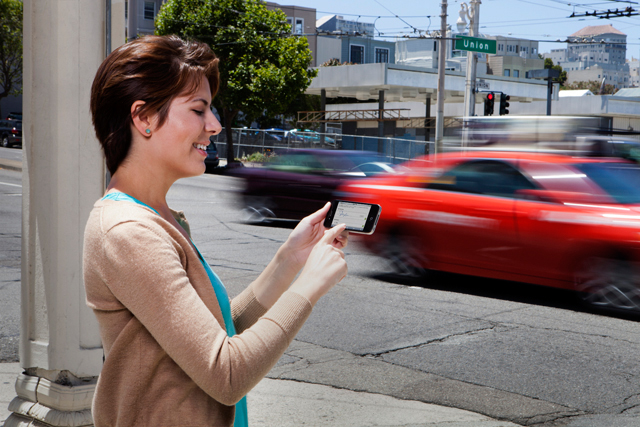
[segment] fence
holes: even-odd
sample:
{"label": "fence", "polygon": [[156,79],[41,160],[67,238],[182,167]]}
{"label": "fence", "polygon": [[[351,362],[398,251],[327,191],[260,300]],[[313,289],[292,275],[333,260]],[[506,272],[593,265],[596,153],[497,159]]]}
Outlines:
{"label": "fence", "polygon": [[[269,155],[293,149],[306,148],[337,149],[367,151],[376,152],[386,157],[389,162],[398,163],[426,154],[433,150],[433,141],[422,141],[415,139],[347,135],[332,133],[322,134],[315,132],[306,132],[274,130],[233,129],[233,146],[235,159],[258,153]],[[214,140],[221,158],[227,158],[227,138],[224,129]]]}

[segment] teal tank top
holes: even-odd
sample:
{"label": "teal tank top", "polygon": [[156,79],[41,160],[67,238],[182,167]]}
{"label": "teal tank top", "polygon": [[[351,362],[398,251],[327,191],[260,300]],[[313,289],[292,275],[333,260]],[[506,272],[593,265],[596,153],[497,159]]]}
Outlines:
{"label": "teal tank top", "polygon": [[[228,337],[231,337],[236,334],[235,326],[232,317],[229,297],[225,287],[219,278],[204,259],[194,243],[193,245],[198,254],[201,263],[206,271],[217,298],[223,317]],[[236,405],[234,427],[248,427],[248,415],[246,397],[245,395]],[[103,200],[128,201],[147,207],[159,215],[156,210],[142,202],[122,192],[110,193],[103,197]]]}

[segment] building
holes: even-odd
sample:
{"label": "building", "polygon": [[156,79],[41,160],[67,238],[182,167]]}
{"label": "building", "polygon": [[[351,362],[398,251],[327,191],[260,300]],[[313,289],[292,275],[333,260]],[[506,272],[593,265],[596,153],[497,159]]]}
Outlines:
{"label": "building", "polygon": [[640,87],[640,73],[639,60],[632,57],[632,60],[628,62],[629,68],[629,87],[636,87],[634,88]]}
{"label": "building", "polygon": [[292,5],[282,5],[271,2],[266,2],[267,9],[272,10],[278,9],[284,12],[287,17],[287,21],[291,26],[291,30],[293,34],[297,34],[307,38],[313,59],[309,67],[315,67],[321,64],[316,58],[318,47],[316,25],[316,9]]}
{"label": "building", "polygon": [[567,73],[567,84],[582,81],[604,80],[605,84],[609,84],[617,88],[630,87],[630,81],[629,66],[626,62],[626,35],[610,25],[588,26],[568,36],[569,44],[566,50],[566,60],[557,62]]}
{"label": "building", "polygon": [[550,53],[544,53],[543,56],[544,59],[550,58],[553,62],[553,64],[558,64],[561,62],[565,62],[567,59],[567,50],[566,48],[562,48],[560,49],[552,49]]}
{"label": "building", "polygon": [[395,58],[395,63],[397,64],[427,68],[438,68],[438,40],[434,38],[414,38],[412,39],[401,39],[396,41]]}
{"label": "building", "polygon": [[[139,36],[154,34],[155,27],[154,26],[155,18],[165,0],[128,0],[124,9],[125,11],[126,32],[128,40],[133,38],[129,35],[129,26],[135,27],[137,28],[136,35]],[[130,15],[131,11],[128,9],[133,9],[137,11],[134,15]]]}
{"label": "building", "polygon": [[525,78],[528,71],[540,69],[544,68],[544,60],[539,57],[538,52],[538,42],[531,40],[500,36],[486,36],[487,39],[491,39],[496,41],[496,54],[487,54],[487,74],[507,77],[520,78]]}
{"label": "building", "polygon": [[318,57],[318,66],[329,60],[335,59],[342,63],[360,64],[381,63],[395,63],[395,52],[396,46],[394,42],[378,40],[368,37],[345,35],[340,36],[318,36],[318,51],[322,53]]}
{"label": "building", "polygon": [[[395,63],[397,64],[423,68],[437,69],[439,60],[438,45],[438,39],[429,37],[421,37],[419,38],[413,38],[401,39],[396,41],[396,48]],[[453,39],[454,34],[450,31],[447,32],[445,69],[451,71],[466,71],[467,51],[455,50]],[[482,53],[477,53],[477,74],[482,75],[487,74],[486,69],[486,55]]]}
{"label": "building", "polygon": [[343,19],[343,16],[335,15],[323,17],[317,20],[316,25],[317,29],[321,32],[330,34],[332,33],[349,34],[366,37],[374,37],[375,29],[375,25],[371,23]]}

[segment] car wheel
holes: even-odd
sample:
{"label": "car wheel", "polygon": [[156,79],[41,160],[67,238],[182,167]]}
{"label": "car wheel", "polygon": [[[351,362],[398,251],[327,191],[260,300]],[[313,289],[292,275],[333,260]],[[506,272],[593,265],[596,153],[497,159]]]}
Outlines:
{"label": "car wheel", "polygon": [[9,141],[7,136],[3,136],[2,139],[2,146],[6,148],[9,147]]}
{"label": "car wheel", "polygon": [[594,308],[601,309],[612,309],[617,311],[636,312],[640,313],[640,271],[637,264],[626,260],[600,257],[591,257],[584,261],[575,276],[575,288],[579,293],[583,302]]}
{"label": "car wheel", "polygon": [[272,219],[276,218],[275,214],[267,208],[263,207],[256,208],[251,206],[243,209],[241,215],[243,222],[252,223],[259,223],[268,221]]}
{"label": "car wheel", "polygon": [[391,233],[386,241],[385,246],[382,252],[390,264],[390,266],[395,273],[402,276],[416,278],[421,277],[427,274],[428,270],[425,266],[428,261],[421,251],[418,238],[404,234],[396,233]]}

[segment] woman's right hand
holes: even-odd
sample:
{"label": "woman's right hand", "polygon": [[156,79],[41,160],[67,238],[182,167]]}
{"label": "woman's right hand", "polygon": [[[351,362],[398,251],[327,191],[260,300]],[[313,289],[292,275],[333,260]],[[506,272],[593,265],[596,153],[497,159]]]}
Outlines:
{"label": "woman's right hand", "polygon": [[313,248],[297,280],[291,286],[289,289],[306,297],[313,305],[334,286],[342,280],[347,274],[348,270],[344,252],[333,245],[334,242],[346,228],[346,224],[341,224],[325,231],[324,235],[320,240]]}

